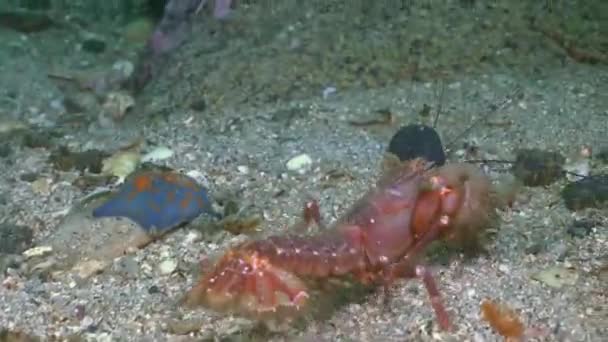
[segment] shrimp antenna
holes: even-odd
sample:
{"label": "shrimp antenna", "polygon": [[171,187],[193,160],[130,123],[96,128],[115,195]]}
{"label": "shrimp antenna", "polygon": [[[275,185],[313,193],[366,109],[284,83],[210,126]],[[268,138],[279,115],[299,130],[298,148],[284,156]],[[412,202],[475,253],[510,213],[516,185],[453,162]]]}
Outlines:
{"label": "shrimp antenna", "polygon": [[497,105],[491,105],[489,111],[481,116],[477,119],[467,128],[464,131],[453,138],[445,146],[445,150],[450,150],[453,144],[457,141],[469,134],[471,130],[489,118],[490,116],[498,111],[503,109],[510,105],[517,98],[521,97],[522,93],[522,89],[518,85],[510,95],[505,98],[502,102]]}
{"label": "shrimp antenna", "polygon": [[442,82],[441,91],[440,95],[439,96],[439,102],[437,110],[435,117],[433,121],[432,128],[434,128],[435,129],[440,115],[443,109],[443,100],[445,92],[445,82]]}

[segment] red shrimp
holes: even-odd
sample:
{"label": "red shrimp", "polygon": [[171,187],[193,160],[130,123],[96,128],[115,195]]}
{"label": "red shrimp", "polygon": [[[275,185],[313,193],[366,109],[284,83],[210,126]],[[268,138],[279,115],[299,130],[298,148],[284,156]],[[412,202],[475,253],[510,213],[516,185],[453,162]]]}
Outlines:
{"label": "red shrimp", "polygon": [[[308,306],[312,293],[306,280],[321,280],[333,277],[348,276],[364,284],[389,286],[398,278],[420,277],[427,290],[440,327],[445,330],[451,329],[450,320],[442,302],[440,294],[430,271],[415,260],[430,242],[440,239],[462,242],[474,240],[479,232],[491,222],[494,212],[492,183],[480,170],[469,164],[453,164],[435,168],[419,158],[402,164],[386,173],[370,191],[351,207],[349,211],[329,228],[313,236],[284,235],[246,242],[229,250],[219,261],[184,297],[183,301],[187,306],[203,305],[214,310],[235,313],[263,320],[272,319],[289,319],[303,313]],[[320,214],[305,215],[318,219]],[[314,204],[306,208],[319,208]]]}

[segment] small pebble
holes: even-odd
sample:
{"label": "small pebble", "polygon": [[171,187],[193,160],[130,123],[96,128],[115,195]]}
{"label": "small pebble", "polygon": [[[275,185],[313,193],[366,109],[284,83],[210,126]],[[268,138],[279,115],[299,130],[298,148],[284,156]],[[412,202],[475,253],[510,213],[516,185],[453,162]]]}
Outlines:
{"label": "small pebble", "polygon": [[312,165],[312,161],[311,157],[307,154],[300,154],[290,159],[286,164],[287,170],[303,174],[304,173],[309,170]]}
{"label": "small pebble", "polygon": [[195,243],[201,240],[202,239],[202,235],[200,232],[196,231],[189,231],[184,240],[184,244],[186,245],[190,245]]}
{"label": "small pebble", "polygon": [[567,227],[567,233],[573,237],[583,238],[590,234],[592,230],[598,224],[592,220],[582,219],[580,220],[575,220],[572,224]]}
{"label": "small pebble", "polygon": [[513,174],[527,186],[532,187],[549,185],[558,180],[563,174],[563,167],[566,159],[560,154],[556,152],[546,151],[538,149],[521,149],[516,152],[516,159],[511,170]]}
{"label": "small pebble", "polygon": [[96,54],[104,52],[106,48],[106,43],[103,41],[99,39],[95,38],[90,38],[83,41],[82,46],[83,50],[92,53],[96,53]]}
{"label": "small pebble", "polygon": [[159,272],[163,275],[167,275],[172,273],[177,269],[177,265],[178,265],[177,261],[173,259],[164,259],[159,265]]}
{"label": "small pebble", "polygon": [[133,277],[139,272],[140,268],[136,260],[131,256],[124,256],[115,262],[114,267],[114,271],[124,276],[129,277]]}
{"label": "small pebble", "polygon": [[167,147],[163,146],[159,146],[142,156],[141,161],[142,163],[151,162],[157,162],[171,157],[175,154],[172,150]]}
{"label": "small pebble", "polygon": [[160,289],[155,285],[153,285],[148,288],[148,292],[149,294],[153,294],[160,293]]}
{"label": "small pebble", "polygon": [[9,222],[0,223],[0,254],[4,253],[7,254],[18,254],[23,252],[31,246],[33,238],[33,232],[31,228],[24,226],[9,223]]}
{"label": "small pebble", "polygon": [[597,174],[582,179],[575,182],[570,183],[562,190],[561,195],[567,208],[573,211],[579,210],[592,207],[597,208],[602,208],[608,206],[608,174]]}
{"label": "small pebble", "polygon": [[249,168],[247,166],[243,165],[239,165],[238,164],[237,169],[241,174],[248,174],[249,172]]}
{"label": "small pebble", "polygon": [[95,323],[93,319],[89,316],[85,316],[82,320],[81,319],[80,326],[82,330],[87,330],[91,328],[94,324]]}

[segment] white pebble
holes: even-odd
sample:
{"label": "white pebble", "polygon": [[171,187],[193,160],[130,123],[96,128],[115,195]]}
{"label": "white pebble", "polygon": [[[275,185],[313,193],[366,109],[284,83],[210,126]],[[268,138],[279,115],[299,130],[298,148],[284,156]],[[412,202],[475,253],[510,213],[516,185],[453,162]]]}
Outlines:
{"label": "white pebble", "polygon": [[248,174],[249,172],[249,168],[247,166],[243,165],[239,165],[238,164],[237,169],[241,174]]}
{"label": "white pebble", "polygon": [[162,275],[167,275],[173,273],[177,268],[177,261],[173,259],[164,259],[159,265],[159,270]]}
{"label": "white pebble", "polygon": [[80,323],[81,329],[84,330],[88,329],[89,327],[93,326],[94,322],[93,318],[92,318],[89,316],[85,316]]}
{"label": "white pebble", "polygon": [[158,146],[151,151],[144,155],[141,160],[143,162],[155,162],[167,159],[173,156],[174,152],[170,149],[168,147],[162,146]]}
{"label": "white pebble", "polygon": [[202,235],[200,232],[196,231],[189,231],[187,235],[184,240],[184,244],[186,245],[190,245],[195,243],[201,240],[202,239]]}
{"label": "white pebble", "polygon": [[300,154],[290,159],[286,164],[287,170],[292,171],[300,173],[304,173],[310,168],[312,164],[312,160],[310,156],[307,154]]}

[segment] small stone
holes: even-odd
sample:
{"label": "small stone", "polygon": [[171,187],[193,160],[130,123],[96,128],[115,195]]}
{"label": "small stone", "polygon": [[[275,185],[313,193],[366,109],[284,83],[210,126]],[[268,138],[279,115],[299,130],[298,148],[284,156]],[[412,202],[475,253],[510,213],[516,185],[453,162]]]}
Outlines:
{"label": "small stone", "polygon": [[570,210],[574,211],[592,207],[597,208],[602,208],[608,206],[608,174],[599,174],[595,175],[589,176],[575,182],[570,183],[562,190],[561,195],[567,208]]}
{"label": "small stone", "polygon": [[563,175],[563,167],[566,159],[559,153],[535,149],[522,149],[517,151],[516,158],[511,170],[516,177],[522,181],[524,185],[532,187],[549,185],[555,182]]}
{"label": "small stone", "polygon": [[12,154],[13,150],[8,144],[2,144],[0,147],[0,158],[5,158]]}
{"label": "small stone", "polygon": [[564,170],[568,172],[566,176],[569,181],[577,181],[589,176],[590,168],[589,159],[581,159],[564,166]]}
{"label": "small stone", "polygon": [[51,185],[52,181],[50,179],[46,178],[40,178],[31,183],[32,189],[35,193],[42,195],[46,195],[50,194],[51,190]]}
{"label": "small stone", "polygon": [[159,272],[163,275],[167,275],[173,273],[177,268],[178,264],[176,260],[172,259],[164,259],[159,265]]}
{"label": "small stone", "polygon": [[24,173],[19,176],[20,180],[30,183],[34,182],[38,177],[38,173],[34,172],[27,172],[25,173]]}
{"label": "small stone", "polygon": [[153,285],[148,288],[148,293],[151,294],[155,294],[160,293],[160,289],[155,285]]}
{"label": "small stone", "polygon": [[12,224],[6,222],[1,224],[0,225],[0,253],[11,254],[17,254],[21,253],[31,246],[33,237],[33,233],[30,227]]}
{"label": "small stone", "polygon": [[82,46],[83,50],[92,53],[96,53],[96,54],[104,52],[106,48],[106,44],[103,40],[96,38],[90,38],[83,41]]}
{"label": "small stone", "polygon": [[602,147],[599,152],[595,155],[594,154],[594,159],[598,160],[599,162],[604,164],[608,164],[608,146],[604,146],[606,147]]}
{"label": "small stone", "polygon": [[184,240],[184,244],[189,245],[193,244],[201,240],[202,239],[202,235],[200,232],[196,231],[189,231]]}
{"label": "small stone", "polygon": [[155,162],[170,158],[174,155],[173,151],[167,147],[163,146],[158,146],[151,151],[142,156],[141,161],[143,163],[151,162]]}
{"label": "small stone", "polygon": [[297,172],[302,174],[309,170],[312,165],[312,158],[307,154],[301,154],[296,156],[289,160],[286,164],[286,166],[289,171]]}
{"label": "small stone", "polygon": [[128,112],[130,110],[135,106],[135,101],[131,95],[125,92],[115,91],[108,94],[105,101],[102,106],[104,112],[108,114],[113,120],[118,121],[122,120]]}
{"label": "small stone", "polygon": [[248,174],[249,172],[249,168],[247,166],[243,165],[239,165],[238,164],[237,169],[241,174]]}
{"label": "small stone", "polygon": [[534,255],[538,254],[544,250],[544,245],[540,243],[533,243],[525,248],[525,253]]}
{"label": "small stone", "polygon": [[89,316],[85,316],[82,320],[81,319],[80,326],[82,330],[87,330],[91,328],[94,324],[94,322],[93,318]]}
{"label": "small stone", "polygon": [[99,260],[88,260],[83,262],[78,263],[73,269],[76,273],[81,279],[87,279],[94,275],[101,273],[107,266],[107,263]]}
{"label": "small stone", "polygon": [[115,272],[125,277],[135,277],[138,272],[140,268],[137,262],[133,257],[134,256],[130,256],[125,256],[121,258],[115,263],[113,268]]}
{"label": "small stone", "polygon": [[84,319],[85,318],[86,310],[85,306],[82,304],[77,304],[74,309],[74,314],[77,320],[78,319],[80,321]]}
{"label": "small stone", "polygon": [[572,236],[579,238],[583,238],[590,234],[592,230],[595,226],[599,224],[598,222],[594,222],[593,220],[582,219],[580,220],[575,220],[567,229],[567,233]]}
{"label": "small stone", "polygon": [[190,108],[196,111],[203,112],[205,111],[206,107],[206,102],[204,99],[201,99],[194,101],[190,104]]}

